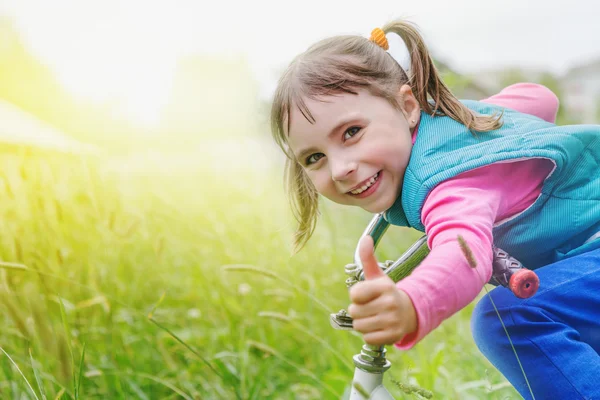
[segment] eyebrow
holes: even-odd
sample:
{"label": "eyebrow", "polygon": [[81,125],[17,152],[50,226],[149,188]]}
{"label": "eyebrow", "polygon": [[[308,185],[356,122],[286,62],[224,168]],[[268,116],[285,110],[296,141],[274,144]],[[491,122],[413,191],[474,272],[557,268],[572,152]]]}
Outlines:
{"label": "eyebrow", "polygon": [[[354,114],[350,115],[347,115],[328,133],[327,138],[331,137],[334,133],[338,132],[342,127],[349,124],[354,121],[358,119],[358,115]],[[305,157],[317,151],[316,147],[310,147],[299,152],[297,156],[296,155],[297,159],[303,162]]]}

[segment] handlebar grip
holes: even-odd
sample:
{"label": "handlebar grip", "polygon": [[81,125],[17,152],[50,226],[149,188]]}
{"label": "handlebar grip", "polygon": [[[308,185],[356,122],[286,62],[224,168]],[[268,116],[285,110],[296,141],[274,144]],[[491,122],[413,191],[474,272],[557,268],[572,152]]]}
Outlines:
{"label": "handlebar grip", "polygon": [[527,269],[517,260],[502,249],[494,247],[493,275],[489,283],[493,285],[500,285],[509,288],[517,298],[528,298],[534,295],[539,287],[539,279],[537,275],[534,271]]}

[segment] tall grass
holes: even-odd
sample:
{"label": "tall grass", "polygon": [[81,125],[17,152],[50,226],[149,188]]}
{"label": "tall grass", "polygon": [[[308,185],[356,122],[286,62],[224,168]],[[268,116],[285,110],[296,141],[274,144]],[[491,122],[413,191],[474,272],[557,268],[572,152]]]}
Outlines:
{"label": "tall grass", "polygon": [[[343,266],[351,261],[356,240],[370,217],[357,209],[342,209],[324,201],[323,215],[314,238],[302,252],[291,257],[290,235],[293,227],[276,162],[269,168],[233,167],[234,160],[198,157],[197,152],[94,158],[5,149],[0,156],[0,286],[1,323],[0,399],[336,399],[348,392],[353,371],[352,356],[360,350],[362,338],[353,332],[333,330],[328,323],[329,314],[349,305]],[[470,306],[446,322],[412,350],[403,353],[390,348],[387,355],[393,364],[385,382],[397,399],[407,395],[391,379],[404,385],[419,385],[439,399],[504,399],[519,396],[477,351],[469,333]],[[393,227],[382,240],[378,253],[381,260],[395,258],[420,234]]]}

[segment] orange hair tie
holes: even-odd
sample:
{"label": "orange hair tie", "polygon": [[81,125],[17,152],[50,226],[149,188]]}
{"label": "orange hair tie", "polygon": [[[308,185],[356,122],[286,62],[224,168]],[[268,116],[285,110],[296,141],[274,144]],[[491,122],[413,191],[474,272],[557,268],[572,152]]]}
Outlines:
{"label": "orange hair tie", "polygon": [[371,33],[370,40],[372,41],[382,48],[387,51],[389,49],[389,45],[384,31],[380,28],[374,28]]}

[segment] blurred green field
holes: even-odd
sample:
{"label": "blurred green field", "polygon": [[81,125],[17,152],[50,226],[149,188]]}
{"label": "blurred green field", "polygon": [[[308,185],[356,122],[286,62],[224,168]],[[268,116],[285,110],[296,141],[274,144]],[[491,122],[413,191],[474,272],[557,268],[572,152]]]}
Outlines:
{"label": "blurred green field", "polygon": [[[360,210],[344,209],[326,202],[317,232],[306,249],[291,257],[291,234],[293,225],[282,187],[281,171],[276,167],[236,167],[235,158],[199,157],[197,151],[88,157],[9,149],[3,149],[0,161],[0,257],[1,349],[11,358],[0,356],[0,399],[342,399],[353,375],[352,357],[363,344],[358,334],[331,329],[328,315],[349,305],[343,266],[351,261],[355,243],[370,216]],[[520,397],[477,351],[469,329],[470,306],[445,323],[408,353],[387,348],[392,367],[385,381],[396,398],[420,398],[403,393],[390,379],[432,390],[434,399],[507,399]],[[395,258],[421,234],[394,227],[385,235],[378,252],[380,260]]]}

